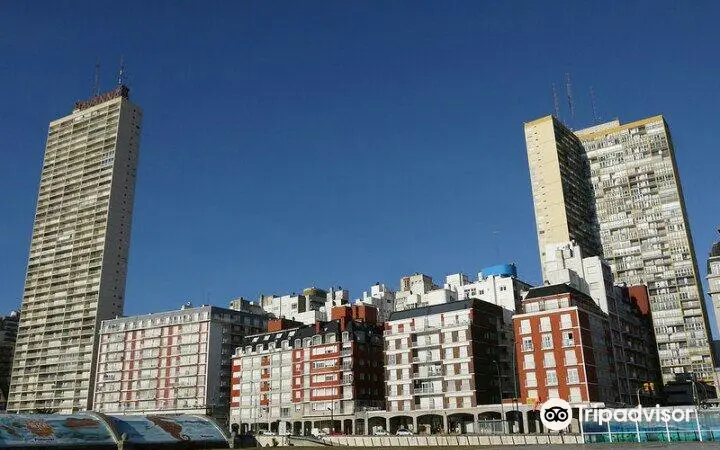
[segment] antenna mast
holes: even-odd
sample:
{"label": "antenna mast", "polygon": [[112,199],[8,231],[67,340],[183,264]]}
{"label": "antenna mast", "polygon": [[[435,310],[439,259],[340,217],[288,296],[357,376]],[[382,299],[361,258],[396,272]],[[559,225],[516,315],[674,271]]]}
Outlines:
{"label": "antenna mast", "polygon": [[566,83],[567,97],[570,115],[571,118],[574,122],[574,104],[572,95],[571,80],[570,72],[566,72]]}
{"label": "antenna mast", "polygon": [[91,96],[93,97],[99,95],[99,80],[100,66],[99,59],[97,59],[94,68],[94,75],[93,86]]}
{"label": "antenna mast", "polygon": [[560,120],[559,113],[559,104],[557,92],[555,83],[553,83],[552,86],[552,90],[554,105],[554,114],[556,119]]}
{"label": "antenna mast", "polygon": [[123,85],[124,65],[124,57],[122,56],[121,55],[120,64],[118,76],[118,86],[122,86]]}
{"label": "antenna mast", "polygon": [[598,116],[596,103],[596,99],[593,87],[591,85],[590,88],[590,93],[592,109],[594,125],[600,122],[600,117]]}

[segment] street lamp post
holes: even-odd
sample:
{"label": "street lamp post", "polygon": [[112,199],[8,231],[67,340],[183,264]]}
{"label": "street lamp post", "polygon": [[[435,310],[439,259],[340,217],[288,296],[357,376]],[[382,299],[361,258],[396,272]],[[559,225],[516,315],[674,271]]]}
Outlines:
{"label": "street lamp post", "polygon": [[501,425],[504,434],[505,432],[505,416],[502,395],[503,390],[502,385],[502,379],[499,367],[497,360],[493,360],[493,364],[495,365],[497,372],[499,384],[499,397],[501,412]]}
{"label": "street lamp post", "polygon": [[640,393],[643,388],[637,388],[636,392],[637,396],[637,398],[638,406],[642,406],[641,405]]}
{"label": "street lamp post", "polygon": [[331,399],[331,406],[327,409],[330,411],[331,419],[331,423],[330,432],[331,434],[334,433],[335,429],[334,420],[334,400]]}

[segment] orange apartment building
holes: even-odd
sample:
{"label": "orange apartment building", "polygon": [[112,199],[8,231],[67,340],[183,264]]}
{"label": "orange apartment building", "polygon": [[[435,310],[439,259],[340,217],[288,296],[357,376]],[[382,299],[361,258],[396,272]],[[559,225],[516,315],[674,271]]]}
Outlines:
{"label": "orange apartment building", "polygon": [[613,384],[615,370],[608,317],[589,296],[564,283],[555,285],[532,288],[522,303],[521,312],[513,317],[521,401],[528,404],[539,404],[550,398],[562,398],[573,404],[593,402],[610,402],[614,400]]}

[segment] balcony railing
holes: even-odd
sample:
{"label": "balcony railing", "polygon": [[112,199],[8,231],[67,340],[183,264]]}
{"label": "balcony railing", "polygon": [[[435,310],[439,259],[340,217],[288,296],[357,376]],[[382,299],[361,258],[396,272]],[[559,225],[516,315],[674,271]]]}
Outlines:
{"label": "balcony railing", "polygon": [[443,391],[440,389],[436,389],[432,387],[422,387],[420,388],[415,388],[413,391],[415,395],[432,394],[436,393],[440,393]]}

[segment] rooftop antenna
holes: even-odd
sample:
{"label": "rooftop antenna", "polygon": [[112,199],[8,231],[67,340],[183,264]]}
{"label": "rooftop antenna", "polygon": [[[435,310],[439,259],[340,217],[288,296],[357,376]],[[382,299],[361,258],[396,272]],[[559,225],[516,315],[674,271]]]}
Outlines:
{"label": "rooftop antenna", "polygon": [[557,92],[555,83],[553,83],[552,86],[552,90],[554,105],[554,114],[556,118],[556,119],[560,120],[559,113],[559,104]]}
{"label": "rooftop antenna", "polygon": [[570,114],[570,118],[574,121],[574,105],[572,95],[571,81],[571,77],[570,72],[566,72],[566,85],[568,105]]}
{"label": "rooftop antenna", "polygon": [[494,241],[496,253],[496,257],[498,262],[500,261],[500,257],[499,242],[499,237],[500,231],[495,230],[497,231],[493,231]]}
{"label": "rooftop antenna", "polygon": [[99,82],[100,66],[99,59],[97,59],[94,68],[94,76],[92,92],[92,96],[96,96],[99,95]]}
{"label": "rooftop antenna", "polygon": [[120,60],[120,64],[118,76],[118,86],[122,86],[123,85],[124,65],[124,56],[121,56]]}
{"label": "rooftop antenna", "polygon": [[594,124],[596,124],[600,122],[600,118],[598,115],[597,110],[596,99],[593,87],[591,85],[590,88],[590,94],[591,102],[593,117]]}

